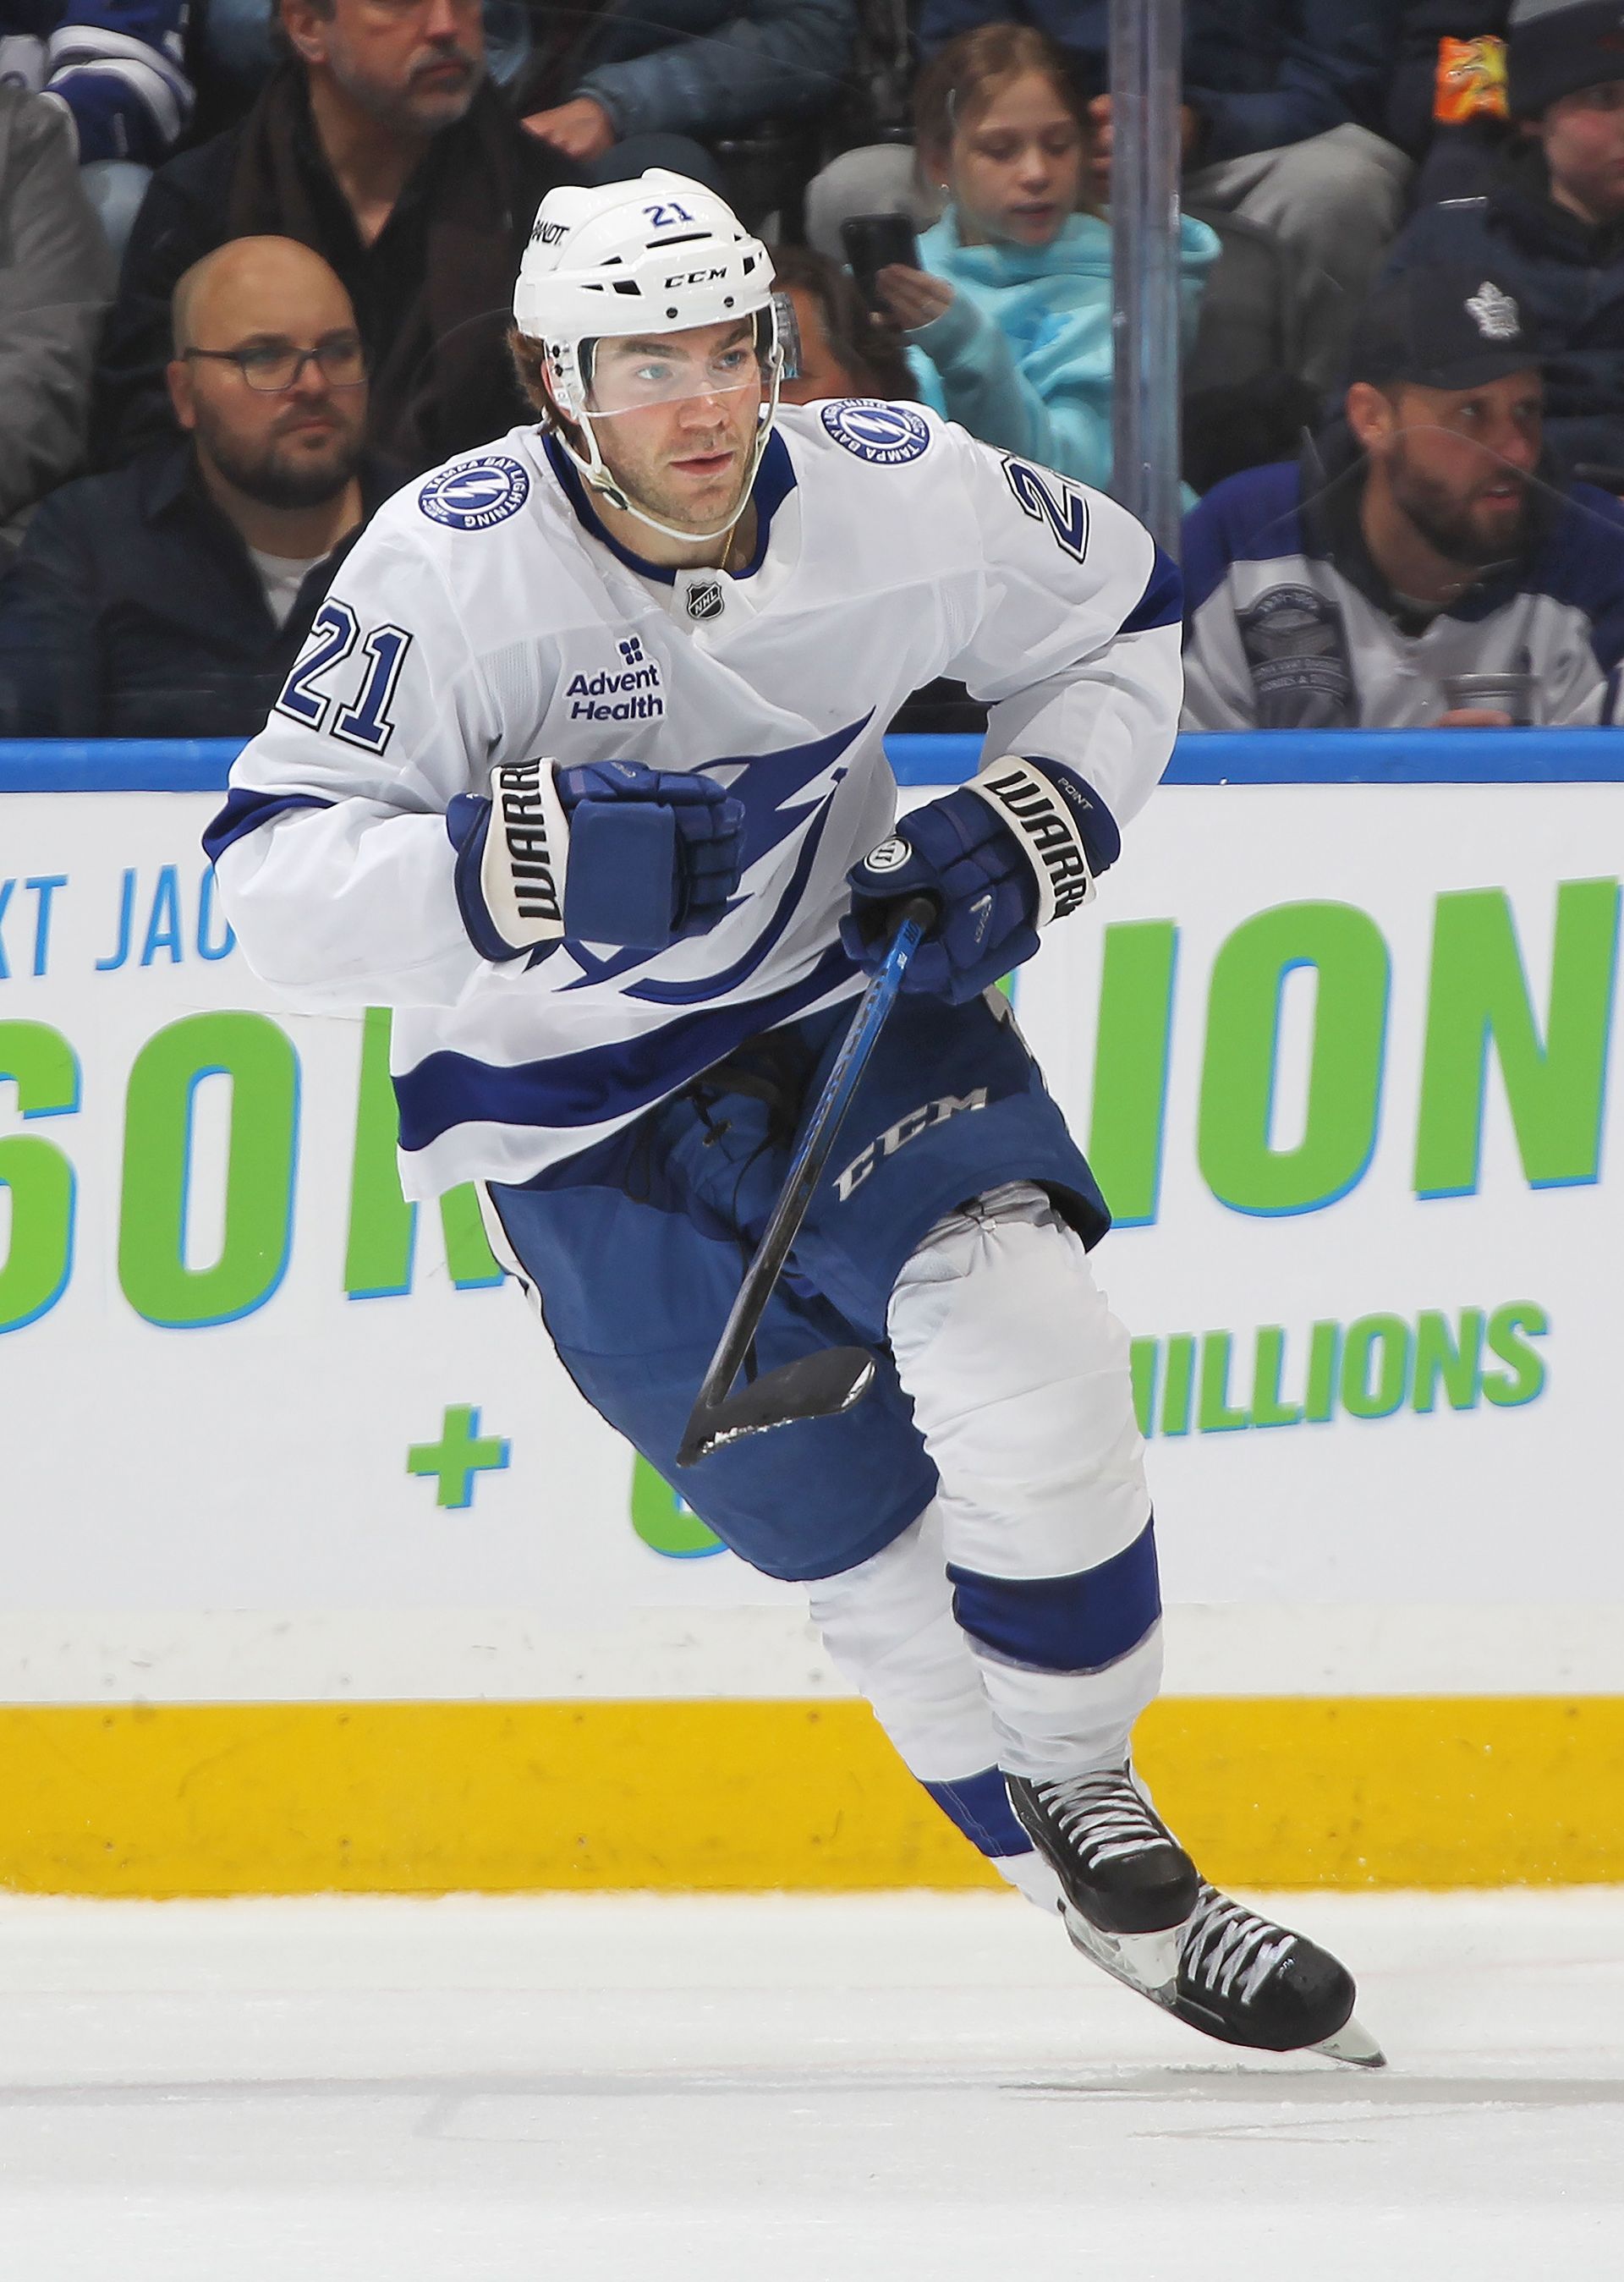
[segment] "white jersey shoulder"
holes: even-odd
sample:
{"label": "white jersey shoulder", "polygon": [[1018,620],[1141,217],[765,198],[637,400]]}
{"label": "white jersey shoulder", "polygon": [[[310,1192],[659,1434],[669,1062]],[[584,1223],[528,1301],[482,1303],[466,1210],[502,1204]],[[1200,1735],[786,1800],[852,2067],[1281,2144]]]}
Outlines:
{"label": "white jersey shoulder", "polygon": [[[984,445],[913,404],[832,400],[785,411],[757,477],[753,553],[730,568],[663,571],[616,546],[539,430],[520,428],[416,479],[387,501],[343,564],[267,725],[234,768],[230,802],[211,834],[226,909],[254,971],[300,996],[392,1005],[406,1188],[418,1198],[467,1178],[524,1179],[604,1139],[750,1035],[850,996],[859,981],[837,941],[848,869],[891,829],[896,804],[884,731],[911,691],[948,674],[990,704],[989,758],[1014,751],[1072,760],[1121,824],[1147,795],[1169,749],[1179,692],[1177,615],[1146,532],[1108,500]],[[484,963],[462,924],[446,813],[461,796],[486,793],[493,763],[539,757],[566,764],[619,759],[716,774],[746,811],[743,891],[710,934],[649,955],[567,942],[535,967]]]}

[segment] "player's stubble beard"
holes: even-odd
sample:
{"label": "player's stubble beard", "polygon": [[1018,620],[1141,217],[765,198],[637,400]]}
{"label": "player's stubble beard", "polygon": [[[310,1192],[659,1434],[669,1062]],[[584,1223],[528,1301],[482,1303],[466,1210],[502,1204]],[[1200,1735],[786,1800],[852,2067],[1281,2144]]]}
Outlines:
{"label": "player's stubble beard", "polygon": [[[599,453],[610,475],[641,510],[675,528],[691,531],[698,543],[743,512],[752,474],[751,462],[759,415],[760,395],[754,392],[743,392],[745,400],[734,417],[719,414],[712,427],[684,433],[675,449],[669,439],[641,443],[634,432],[614,433],[624,415],[599,415],[596,423]],[[673,457],[698,456],[729,447],[734,452],[730,484],[702,495],[664,472]],[[714,541],[719,547],[727,543],[724,535]]]}

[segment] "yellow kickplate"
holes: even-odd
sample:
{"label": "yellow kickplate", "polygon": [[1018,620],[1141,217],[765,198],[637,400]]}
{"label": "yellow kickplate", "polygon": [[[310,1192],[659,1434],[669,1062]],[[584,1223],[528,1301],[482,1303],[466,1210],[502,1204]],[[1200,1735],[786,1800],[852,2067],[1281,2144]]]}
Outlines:
{"label": "yellow kickplate", "polygon": [[[654,1889],[835,1890],[991,1885],[994,1876],[900,1767],[865,1706],[853,1702],[620,1702],[0,1707],[0,1886],[32,1892],[140,1897],[305,1892]],[[1210,1876],[1233,1885],[1444,1886],[1624,1881],[1624,1698],[1167,1700],[1145,1716],[1136,1750],[1162,1809]]]}

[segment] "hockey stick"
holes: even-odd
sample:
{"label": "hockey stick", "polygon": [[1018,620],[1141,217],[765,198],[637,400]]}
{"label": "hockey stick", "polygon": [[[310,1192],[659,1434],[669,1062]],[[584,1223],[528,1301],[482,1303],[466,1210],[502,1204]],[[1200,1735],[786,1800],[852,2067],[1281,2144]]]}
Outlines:
{"label": "hockey stick", "polygon": [[750,1261],[688,1422],[676,1462],[687,1468],[731,1441],[791,1422],[838,1414],[859,1401],[874,1375],[874,1359],[866,1350],[852,1347],[826,1349],[780,1367],[729,1394],[794,1240],[866,1064],[901,988],[904,972],[936,913],[930,899],[916,896],[902,904],[883,964],[872,979],[858,1007],[755,1256]]}

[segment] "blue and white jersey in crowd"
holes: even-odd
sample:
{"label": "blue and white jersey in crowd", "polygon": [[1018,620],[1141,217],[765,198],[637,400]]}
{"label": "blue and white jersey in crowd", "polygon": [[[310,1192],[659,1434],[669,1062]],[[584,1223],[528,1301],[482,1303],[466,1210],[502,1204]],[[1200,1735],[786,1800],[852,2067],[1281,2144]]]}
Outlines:
{"label": "blue and white jersey in crowd", "polygon": [[[1147,798],[1170,752],[1180,695],[1178,578],[1140,525],[1107,498],[989,448],[913,406],[836,400],[782,413],[756,481],[756,547],[734,570],[656,570],[604,538],[562,452],[531,428],[450,462],[388,501],[346,561],[266,728],[236,764],[229,803],[207,836],[226,909],[253,971],[300,999],[392,1005],[404,1186],[418,1199],[472,1177],[516,1184],[602,1140],[758,1032],[850,997],[862,981],[837,943],[847,868],[886,836],[896,810],[882,731],[911,691],[949,672],[992,706],[987,753],[1058,757],[1080,769],[1122,825]],[[492,765],[542,757],[568,765],[620,757],[717,777],[746,807],[743,891],[712,931],[652,954],[566,941],[540,962],[487,963],[472,947],[459,912],[445,811],[458,794],[486,792]]]}
{"label": "blue and white jersey in crowd", "polygon": [[0,82],[10,82],[59,100],[74,123],[81,161],[127,159],[154,168],[166,157],[191,118],[195,96],[183,65],[190,0],[0,0]]}
{"label": "blue and white jersey in crowd", "polygon": [[1389,729],[1431,726],[1457,704],[1495,701],[1451,695],[1448,685],[1458,676],[1501,673],[1533,676],[1536,719],[1546,725],[1587,725],[1612,716],[1624,637],[1624,508],[1611,495],[1585,484],[1542,476],[1533,485],[1526,540],[1515,560],[1488,566],[1446,609],[1426,609],[1392,591],[1371,559],[1359,519],[1364,462],[1340,422],[1299,460],[1247,470],[1217,485],[1185,518],[1184,571],[1187,592],[1184,727],[1212,731],[1345,727]]}

